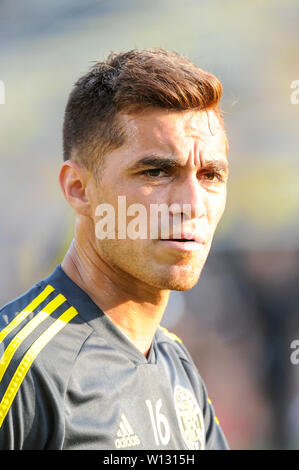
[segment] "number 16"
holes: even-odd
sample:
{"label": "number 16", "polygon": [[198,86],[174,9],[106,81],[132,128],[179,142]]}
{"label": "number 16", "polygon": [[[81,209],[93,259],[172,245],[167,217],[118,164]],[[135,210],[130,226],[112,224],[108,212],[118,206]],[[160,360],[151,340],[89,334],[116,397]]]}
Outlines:
{"label": "number 16", "polygon": [[167,445],[170,439],[170,429],[169,424],[166,417],[160,411],[162,405],[162,401],[163,400],[159,399],[156,404],[156,411],[155,416],[152,404],[150,400],[146,400],[146,404],[148,408],[153,428],[155,440],[156,445],[159,446],[161,440],[162,445]]}

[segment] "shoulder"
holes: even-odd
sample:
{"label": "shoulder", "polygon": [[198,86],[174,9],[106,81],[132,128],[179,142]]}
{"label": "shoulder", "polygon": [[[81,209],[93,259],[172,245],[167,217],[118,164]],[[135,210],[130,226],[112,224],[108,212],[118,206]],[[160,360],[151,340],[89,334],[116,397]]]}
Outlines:
{"label": "shoulder", "polygon": [[[31,352],[37,354],[57,335],[65,329],[70,335],[74,329],[73,326],[82,322],[78,310],[72,305],[71,300],[64,295],[57,286],[53,287],[47,280],[43,280],[35,285],[21,296],[13,300],[0,309],[0,344],[2,344],[2,350],[8,347],[10,352],[10,359],[13,356],[25,341],[27,348],[32,346]],[[3,367],[3,357],[1,363]],[[7,353],[5,356],[8,359]]]}
{"label": "shoulder", "polygon": [[157,345],[167,348],[170,352],[171,351],[175,354],[182,360],[187,362],[191,365],[195,367],[195,366],[189,352],[183,342],[183,340],[174,333],[169,331],[168,329],[160,325],[157,331],[156,335]]}
{"label": "shoulder", "polygon": [[[33,407],[39,393],[46,393],[52,402],[54,396],[63,395],[63,391],[67,383],[71,368],[85,341],[93,331],[82,319],[78,311],[59,289],[59,285],[54,286],[46,279],[38,283],[26,292],[3,307],[0,311],[0,428],[12,406],[17,406],[20,401],[18,392],[21,388],[23,394],[27,391],[27,397],[22,401],[22,405],[31,402]],[[19,407],[17,411],[21,413],[25,411]]]}

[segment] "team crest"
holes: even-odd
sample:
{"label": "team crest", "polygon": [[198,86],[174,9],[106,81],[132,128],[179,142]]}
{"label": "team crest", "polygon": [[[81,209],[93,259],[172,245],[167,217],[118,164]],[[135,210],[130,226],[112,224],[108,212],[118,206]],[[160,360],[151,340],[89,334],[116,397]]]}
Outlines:
{"label": "team crest", "polygon": [[180,386],[176,386],[174,393],[174,400],[176,412],[181,433],[189,450],[203,450],[205,447],[205,432],[203,416],[201,411],[192,393],[186,389]]}

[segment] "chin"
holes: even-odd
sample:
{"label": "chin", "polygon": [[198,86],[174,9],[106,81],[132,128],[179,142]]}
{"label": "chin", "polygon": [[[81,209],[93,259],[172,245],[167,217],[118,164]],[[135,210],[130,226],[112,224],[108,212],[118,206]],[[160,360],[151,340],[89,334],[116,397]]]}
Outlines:
{"label": "chin", "polygon": [[190,269],[186,270],[179,269],[181,270],[175,270],[175,272],[169,272],[166,276],[165,272],[163,276],[156,276],[153,283],[155,287],[162,289],[178,291],[183,291],[188,290],[194,287],[198,282],[200,277],[201,271],[195,270],[190,272]]}
{"label": "chin", "polygon": [[199,279],[198,277],[196,280],[174,280],[169,283],[169,290],[179,291],[183,291],[191,289],[196,285]]}

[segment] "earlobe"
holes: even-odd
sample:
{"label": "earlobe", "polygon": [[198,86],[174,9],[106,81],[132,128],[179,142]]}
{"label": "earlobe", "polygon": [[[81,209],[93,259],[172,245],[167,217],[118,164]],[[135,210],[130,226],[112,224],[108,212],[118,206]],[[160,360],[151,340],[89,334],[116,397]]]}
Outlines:
{"label": "earlobe", "polygon": [[87,216],[90,215],[90,204],[88,196],[87,185],[88,180],[87,175],[87,170],[81,167],[77,164],[70,160],[66,160],[62,165],[59,175],[59,182],[63,193],[65,198],[70,205],[78,214]]}

